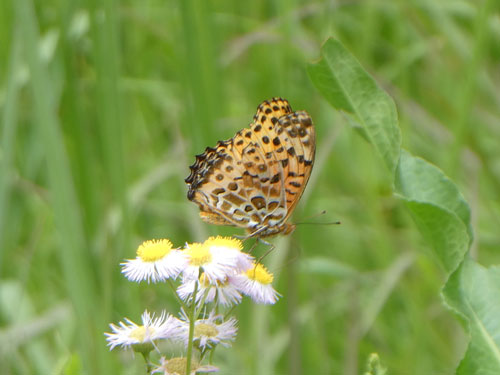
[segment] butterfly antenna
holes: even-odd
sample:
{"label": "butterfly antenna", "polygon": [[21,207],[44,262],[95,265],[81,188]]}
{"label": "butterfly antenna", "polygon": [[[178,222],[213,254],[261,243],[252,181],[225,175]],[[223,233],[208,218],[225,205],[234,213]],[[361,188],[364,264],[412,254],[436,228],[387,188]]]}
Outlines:
{"label": "butterfly antenna", "polygon": [[[301,225],[305,224],[309,225],[313,224],[316,225],[339,225],[342,223],[339,221],[322,223],[314,222],[307,222],[304,221],[295,223],[293,224],[297,225]],[[322,212],[315,214],[305,219],[305,220],[309,220],[325,214],[326,214],[326,210],[323,210]]]}

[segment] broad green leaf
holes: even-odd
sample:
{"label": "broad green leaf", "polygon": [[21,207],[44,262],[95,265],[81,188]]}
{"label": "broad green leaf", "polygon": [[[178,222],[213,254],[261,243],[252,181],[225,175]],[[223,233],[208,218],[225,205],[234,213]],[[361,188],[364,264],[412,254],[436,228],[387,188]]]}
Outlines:
{"label": "broad green leaf", "polygon": [[457,375],[487,375],[500,374],[500,266],[486,269],[468,257],[467,253],[473,237],[470,221],[470,209],[457,187],[439,168],[405,151],[399,152],[400,138],[394,105],[389,96],[379,88],[374,81],[340,43],[329,39],[322,48],[322,59],[309,67],[309,74],[316,87],[334,107],[354,114],[380,155],[391,170],[396,164],[394,185],[396,194],[404,201],[419,229],[431,246],[436,257],[450,276],[443,290],[444,302],[458,314],[465,322],[471,337],[468,349],[457,370]]}
{"label": "broad green leaf", "polygon": [[470,217],[470,209],[454,183],[450,180],[436,167],[422,159],[415,157],[403,150],[401,153],[400,162],[396,171],[395,182],[395,188],[398,196],[405,201],[420,231],[432,247],[436,256],[440,261],[447,273],[453,272],[459,265],[468,249],[471,240]]}
{"label": "broad green leaf", "polygon": [[406,204],[419,230],[432,247],[436,256],[448,274],[458,267],[468,249],[469,237],[467,233],[467,228],[456,215],[438,206],[431,203],[408,200],[402,197]]}
{"label": "broad green leaf", "polygon": [[440,207],[447,211],[453,213],[467,226],[469,235],[472,237],[472,232],[470,228],[470,209],[464,198],[456,186],[439,168],[420,158],[412,156],[409,152],[402,150],[395,181],[395,189],[404,199],[430,203]]}
{"label": "broad green leaf", "polygon": [[467,351],[457,370],[457,375],[493,375],[500,374],[500,267],[485,268],[472,260],[468,257],[462,264],[451,276],[443,291],[449,305],[462,315],[467,321],[468,328],[471,338]]}
{"label": "broad green leaf", "polygon": [[355,115],[357,120],[362,126],[371,142],[381,156],[389,170],[393,173],[398,163],[401,139],[400,132],[397,121],[397,113],[395,105],[391,97],[380,88],[372,77],[368,74],[354,57],[337,41],[330,38],[323,46],[321,52],[322,57],[319,62],[309,65],[308,72],[311,79],[317,88],[330,103],[334,107]]}

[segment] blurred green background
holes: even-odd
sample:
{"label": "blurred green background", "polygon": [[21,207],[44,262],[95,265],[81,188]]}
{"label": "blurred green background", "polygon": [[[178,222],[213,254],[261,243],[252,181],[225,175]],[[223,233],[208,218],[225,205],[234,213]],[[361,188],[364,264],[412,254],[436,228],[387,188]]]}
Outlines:
{"label": "blurred green background", "polygon": [[[103,332],[125,316],[137,322],[144,309],[177,313],[177,305],[165,285],[129,284],[120,274],[120,261],[132,257],[142,240],[167,237],[177,246],[215,234],[241,233],[236,229],[205,225],[199,218],[197,206],[187,200],[184,180],[196,154],[248,125],[259,102],[277,95],[287,98],[295,110],[308,110],[317,126],[317,158],[311,179],[293,220],[298,221],[343,221],[341,226],[303,225],[291,236],[274,240],[277,248],[265,261],[276,277],[276,287],[283,296],[275,306],[255,306],[247,300],[235,310],[241,329],[232,349],[217,349],[216,362],[223,374],[361,374],[370,353],[377,352],[390,374],[453,374],[468,342],[460,323],[441,303],[440,292],[445,277],[399,200],[392,193],[391,178],[369,144],[316,92],[306,73],[307,64],[318,58],[320,45],[331,35],[341,41],[397,102],[404,147],[441,167],[458,185],[472,208],[474,233],[473,256],[486,265],[500,263],[500,88],[500,4],[493,0],[248,1],[177,0],[115,1],[12,0],[0,4],[0,374],[144,374],[142,360],[128,352],[108,351]],[[306,220],[325,209],[326,216]]]}

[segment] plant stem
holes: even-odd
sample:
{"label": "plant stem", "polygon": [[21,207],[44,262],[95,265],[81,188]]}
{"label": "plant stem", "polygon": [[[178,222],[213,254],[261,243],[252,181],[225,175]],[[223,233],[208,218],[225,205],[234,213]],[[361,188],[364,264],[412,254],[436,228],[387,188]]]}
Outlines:
{"label": "plant stem", "polygon": [[204,307],[205,301],[208,295],[209,291],[209,289],[207,289],[204,294],[201,300],[200,301],[198,309],[195,312],[194,319],[197,320],[203,307]]}
{"label": "plant stem", "polygon": [[235,304],[234,306],[232,306],[230,310],[226,312],[226,314],[224,315],[224,319],[225,321],[234,310],[236,306]]}
{"label": "plant stem", "polygon": [[152,369],[152,365],[149,359],[149,352],[147,353],[141,352],[146,363],[146,370],[147,374],[150,374],[153,368]]}
{"label": "plant stem", "polygon": [[209,360],[209,364],[212,364],[213,362],[213,358],[215,350],[215,347],[210,350]]}
{"label": "plant stem", "polygon": [[187,310],[187,306],[185,303],[178,295],[175,287],[170,279],[167,279],[167,283],[170,287],[172,290],[175,297],[181,306],[186,312]]}
{"label": "plant stem", "polygon": [[198,290],[198,285],[199,275],[195,284],[191,302],[191,308],[189,312],[189,332],[187,352],[186,375],[190,375],[191,369],[191,363],[193,343],[195,320],[196,297]]}

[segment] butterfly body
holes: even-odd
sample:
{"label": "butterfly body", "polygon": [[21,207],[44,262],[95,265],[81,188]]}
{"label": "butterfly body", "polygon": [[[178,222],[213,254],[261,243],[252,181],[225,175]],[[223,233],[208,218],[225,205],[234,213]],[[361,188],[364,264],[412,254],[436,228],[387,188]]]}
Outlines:
{"label": "butterfly body", "polygon": [[219,141],[214,148],[207,147],[204,153],[197,155],[195,163],[190,167],[191,173],[185,180],[188,186],[188,199],[198,204],[201,218],[208,223],[220,225],[230,225],[247,229],[248,237],[267,237],[279,234],[289,234],[295,229],[295,225],[287,223],[306,186],[313,166],[315,153],[315,130],[310,116],[304,111],[293,112],[288,102],[280,98],[273,98],[260,104],[250,126],[237,132],[233,138],[225,141]]}

